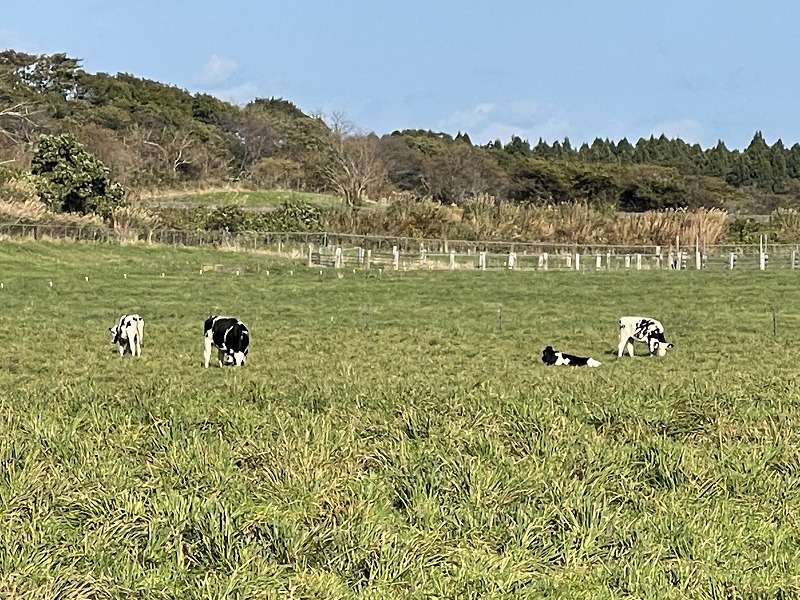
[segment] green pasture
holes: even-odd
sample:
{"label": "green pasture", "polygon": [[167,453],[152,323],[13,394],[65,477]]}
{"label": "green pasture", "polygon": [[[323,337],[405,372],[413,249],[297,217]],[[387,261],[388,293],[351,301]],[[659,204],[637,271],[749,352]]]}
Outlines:
{"label": "green pasture", "polygon": [[290,190],[255,190],[233,189],[220,189],[205,191],[178,192],[161,195],[143,196],[142,200],[147,204],[176,204],[188,206],[212,206],[267,207],[276,206],[286,203],[298,203],[309,204],[321,207],[340,206],[342,201],[337,196]]}
{"label": "green pasture", "polygon": [[[201,249],[0,241],[0,596],[18,598],[608,598],[791,598],[800,596],[800,275],[796,272],[398,272],[313,270],[268,256]],[[237,315],[249,326],[253,342],[247,367],[202,369],[202,322],[209,314]],[[659,317],[676,347],[664,358],[616,358],[617,318],[625,313]],[[143,357],[120,359],[107,331],[119,314],[138,312],[146,319]],[[545,344],[603,361],[598,369],[546,368],[538,359]],[[226,265],[232,270],[200,273],[206,263]]]}

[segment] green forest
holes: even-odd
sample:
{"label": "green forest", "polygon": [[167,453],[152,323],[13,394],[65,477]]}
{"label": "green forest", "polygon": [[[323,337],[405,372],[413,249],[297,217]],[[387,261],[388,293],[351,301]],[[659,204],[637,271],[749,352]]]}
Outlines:
{"label": "green forest", "polygon": [[796,209],[800,203],[800,143],[787,147],[780,139],[769,145],[758,131],[744,150],[730,149],[721,140],[712,149],[663,136],[626,140],[599,139],[575,147],[569,140],[532,142],[516,137],[476,146],[467,135],[407,129],[380,136],[362,130],[343,115],[305,114],[287,98],[257,98],[242,106],[129,74],[87,73],[79,60],[63,54],[35,55],[6,49],[0,57],[0,200],[28,197],[19,188],[28,186],[49,209],[107,216],[133,198],[179,190],[194,190],[233,185],[250,190],[278,189],[334,195],[344,207],[357,207],[400,197],[406,202],[422,202],[461,207],[475,201],[542,207],[576,203],[594,210],[633,213],[669,209],[720,209],[732,215],[756,215]]}

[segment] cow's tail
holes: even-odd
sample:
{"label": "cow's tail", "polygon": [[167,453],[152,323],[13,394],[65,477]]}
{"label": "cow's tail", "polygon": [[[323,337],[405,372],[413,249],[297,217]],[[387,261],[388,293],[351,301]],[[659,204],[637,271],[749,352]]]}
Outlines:
{"label": "cow's tail", "polygon": [[588,358],[587,363],[586,363],[588,367],[599,367],[602,363],[592,358]]}

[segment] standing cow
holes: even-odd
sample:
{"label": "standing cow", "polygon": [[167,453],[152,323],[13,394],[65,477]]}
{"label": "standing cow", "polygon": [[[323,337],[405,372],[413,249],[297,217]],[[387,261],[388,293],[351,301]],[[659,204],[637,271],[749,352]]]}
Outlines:
{"label": "standing cow", "polygon": [[120,356],[123,356],[126,350],[130,351],[132,356],[141,356],[144,324],[144,319],[137,314],[121,315],[116,325],[108,329],[112,335],[112,343],[118,344]]}
{"label": "standing cow", "polygon": [[664,336],[664,327],[658,320],[647,317],[625,316],[620,318],[619,325],[619,336],[618,357],[622,357],[623,352],[626,348],[630,356],[634,357],[634,341],[646,343],[651,355],[665,356],[667,350],[673,348],[674,344],[667,342]]}
{"label": "standing cow", "polygon": [[234,317],[218,316],[211,316],[204,322],[204,367],[208,368],[213,345],[218,349],[218,359],[220,368],[225,363],[231,363],[235,366],[241,366],[245,364],[249,346],[249,332],[246,326],[238,319]]}

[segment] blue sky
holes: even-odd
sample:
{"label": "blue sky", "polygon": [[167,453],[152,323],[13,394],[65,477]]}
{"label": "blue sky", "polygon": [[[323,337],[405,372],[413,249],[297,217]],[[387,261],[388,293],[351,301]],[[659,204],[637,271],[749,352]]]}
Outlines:
{"label": "blue sky", "polygon": [[131,2],[100,0],[31,0],[6,3],[0,21],[0,47],[39,54],[62,52],[81,60],[87,72],[127,73],[242,104],[256,97],[283,97],[305,112],[341,113],[362,129],[382,134],[405,127],[468,134],[475,144],[518,136],[531,141],[569,138],[574,146],[597,137],[632,141],[662,133],[710,148],[721,138],[730,148],[744,148],[759,129],[769,144],[780,138],[787,146],[800,141],[800,34],[800,2],[786,0],[740,1],[554,0],[406,0],[397,3],[380,0],[225,0],[138,0]]}

